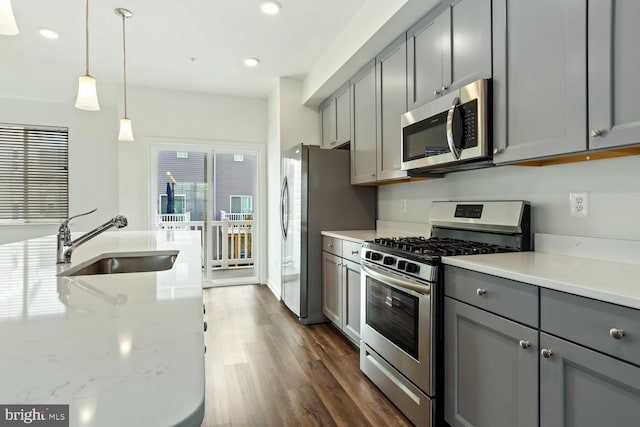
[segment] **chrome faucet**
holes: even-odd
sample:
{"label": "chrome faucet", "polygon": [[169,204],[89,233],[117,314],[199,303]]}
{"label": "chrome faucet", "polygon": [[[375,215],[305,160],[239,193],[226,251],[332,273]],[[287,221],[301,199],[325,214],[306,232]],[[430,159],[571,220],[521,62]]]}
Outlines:
{"label": "chrome faucet", "polygon": [[90,214],[98,209],[94,209],[88,212],[70,217],[60,225],[57,236],[57,264],[65,264],[71,262],[71,255],[74,250],[91,239],[113,227],[120,228],[126,227],[128,224],[127,218],[121,215],[116,216],[105,223],[72,241],[71,238],[71,232],[68,225],[70,220],[82,216]]}

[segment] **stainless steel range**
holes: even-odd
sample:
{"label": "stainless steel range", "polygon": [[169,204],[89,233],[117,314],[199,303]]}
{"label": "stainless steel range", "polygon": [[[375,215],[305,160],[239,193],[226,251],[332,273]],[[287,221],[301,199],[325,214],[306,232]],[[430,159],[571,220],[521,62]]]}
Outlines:
{"label": "stainless steel range", "polygon": [[450,255],[468,255],[531,250],[530,205],[523,201],[497,201],[475,202],[434,202],[430,211],[431,237],[405,237],[382,239],[363,243],[361,251],[362,275],[361,297],[363,301],[360,356],[360,368],[416,426],[443,426],[443,337],[443,308],[445,280],[439,257]]}

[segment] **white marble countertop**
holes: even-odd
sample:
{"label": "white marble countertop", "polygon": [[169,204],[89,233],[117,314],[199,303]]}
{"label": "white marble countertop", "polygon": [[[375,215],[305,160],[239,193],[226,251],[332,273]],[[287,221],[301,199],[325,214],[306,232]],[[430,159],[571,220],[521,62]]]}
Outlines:
{"label": "white marble countertop", "polygon": [[521,252],[496,254],[442,257],[442,263],[535,285],[633,308],[640,309],[640,266],[603,260],[540,252]]}
{"label": "white marble countertop", "polygon": [[70,426],[200,426],[204,412],[204,392],[205,388],[200,234],[196,232],[169,231],[153,232],[131,232],[121,230],[105,232],[74,251],[70,267],[106,252],[141,251],[177,248],[180,252],[172,269],[160,272],[84,276],[57,278],[55,260],[56,236],[0,245],[0,335],[2,342],[0,357],[0,401],[4,404],[69,404]]}
{"label": "white marble countertop", "polygon": [[341,231],[322,231],[321,234],[325,236],[351,241],[357,243],[361,243],[368,240],[372,240],[379,236],[377,235],[376,230],[345,230]]}

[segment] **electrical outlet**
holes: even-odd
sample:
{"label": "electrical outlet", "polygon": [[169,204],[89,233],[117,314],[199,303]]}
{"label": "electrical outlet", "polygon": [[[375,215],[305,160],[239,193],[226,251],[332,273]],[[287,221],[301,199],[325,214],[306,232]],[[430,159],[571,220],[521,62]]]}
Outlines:
{"label": "electrical outlet", "polygon": [[401,199],[400,204],[400,209],[401,213],[406,213],[407,209],[407,200],[405,199]]}
{"label": "electrical outlet", "polygon": [[589,192],[570,192],[569,196],[570,202],[570,212],[571,216],[580,217],[585,217],[589,216]]}

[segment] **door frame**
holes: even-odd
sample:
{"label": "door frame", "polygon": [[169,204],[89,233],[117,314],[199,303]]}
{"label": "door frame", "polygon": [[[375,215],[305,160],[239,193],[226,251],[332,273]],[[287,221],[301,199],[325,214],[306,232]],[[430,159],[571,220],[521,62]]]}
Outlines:
{"label": "door frame", "polygon": [[[255,245],[256,252],[254,270],[257,283],[265,283],[264,278],[266,262],[266,202],[267,180],[265,150],[265,145],[258,143],[187,139],[179,138],[153,137],[151,139],[148,159],[149,163],[149,175],[147,179],[148,208],[147,217],[147,223],[150,230],[155,230],[155,207],[157,203],[155,191],[155,179],[158,173],[157,159],[159,151],[192,151],[206,154],[205,183],[207,183],[207,221],[212,221],[213,207],[213,195],[214,189],[209,176],[212,170],[214,153],[225,153],[236,154],[240,151],[246,154],[256,154],[256,193],[253,200],[255,226],[257,230]],[[203,287],[213,286],[211,275],[211,257],[207,256],[205,262],[205,270],[203,278]],[[222,285],[245,284],[249,282],[237,283],[233,281],[224,281],[214,285]],[[211,247],[211,233],[207,233],[207,247]]]}

